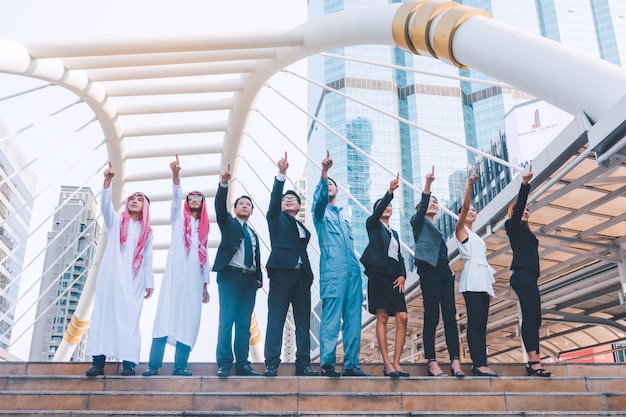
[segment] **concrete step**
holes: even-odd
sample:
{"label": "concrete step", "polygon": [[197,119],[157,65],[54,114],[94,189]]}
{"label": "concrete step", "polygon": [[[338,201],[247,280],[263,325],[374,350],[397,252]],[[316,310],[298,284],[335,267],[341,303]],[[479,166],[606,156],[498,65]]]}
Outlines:
{"label": "concrete step", "polygon": [[[425,369],[424,365],[409,365],[404,368],[413,375],[409,378],[393,379],[381,376],[328,378],[322,377],[293,377],[293,364],[280,365],[281,374],[276,378],[256,377],[239,377],[219,378],[215,376],[216,364],[190,364],[194,377],[177,377],[168,375],[171,364],[165,366],[161,375],[152,377],[123,377],[115,374],[120,371],[117,363],[108,364],[105,377],[88,378],[83,375],[89,363],[0,363],[0,416],[29,416],[60,415],[76,417],[89,416],[197,416],[324,417],[337,416],[350,417],[419,416],[423,415],[446,416],[607,416],[626,415],[626,377],[623,365],[556,365],[548,367],[556,376],[547,379],[525,376],[522,365],[496,365],[492,367],[501,377],[436,378],[421,376]],[[367,372],[374,373],[381,365],[363,366]],[[255,369],[264,369],[256,363]],[[137,369],[139,374],[142,370],[141,364]]]}

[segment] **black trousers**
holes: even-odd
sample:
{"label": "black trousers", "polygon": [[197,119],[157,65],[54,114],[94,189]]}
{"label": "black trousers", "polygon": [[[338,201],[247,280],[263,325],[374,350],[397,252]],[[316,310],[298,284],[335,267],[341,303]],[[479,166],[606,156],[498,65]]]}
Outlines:
{"label": "black trousers", "polygon": [[477,292],[467,291],[462,293],[466,304],[468,321],[467,334],[468,345],[473,364],[476,367],[487,366],[486,341],[486,330],[488,318],[490,302],[490,297],[488,293],[484,292]]}
{"label": "black trousers", "polygon": [[424,313],[424,324],[423,335],[424,353],[426,359],[436,359],[435,348],[435,334],[440,318],[440,308],[443,319],[445,337],[450,359],[458,358],[460,351],[456,318],[455,296],[454,289],[454,279],[446,261],[440,260],[436,268],[425,262],[418,262],[418,269],[423,297]]}
{"label": "black trousers", "polygon": [[519,267],[517,270],[513,271],[510,280],[510,284],[516,293],[519,301],[522,313],[522,324],[521,328],[522,338],[527,352],[536,351],[539,355],[539,330],[542,322],[541,311],[541,304],[540,295],[537,283],[538,277],[536,273]]}
{"label": "black trousers", "polygon": [[[240,367],[251,364],[248,358],[249,354],[250,332],[251,317],[254,309],[258,284],[256,278],[252,275],[233,270],[226,269],[218,273],[217,281],[219,294],[219,321],[216,354],[216,358],[218,367],[232,364],[236,359],[236,366]],[[233,342],[233,325],[234,327],[234,345]]]}
{"label": "black trousers", "polygon": [[274,269],[269,272],[270,284],[268,299],[268,316],[265,346],[265,359],[266,365],[279,365],[282,346],[283,329],[289,305],[292,305],[295,324],[296,348],[296,366],[310,366],[310,321],[311,299],[310,289],[312,282],[308,276],[301,270],[280,270]]}
{"label": "black trousers", "polygon": [[[163,358],[167,340],[167,337],[162,337],[158,338],[153,338],[150,352],[149,363],[149,368],[158,368],[162,367]],[[176,344],[174,367],[178,369],[185,369],[187,366],[189,355],[190,355],[191,347],[178,341]]]}

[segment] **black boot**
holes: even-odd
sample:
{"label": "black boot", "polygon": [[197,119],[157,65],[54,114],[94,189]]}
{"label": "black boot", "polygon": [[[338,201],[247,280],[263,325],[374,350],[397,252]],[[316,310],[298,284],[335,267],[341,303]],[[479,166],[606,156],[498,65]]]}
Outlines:
{"label": "black boot", "polygon": [[175,358],[175,368],[172,375],[183,376],[192,376],[192,373],[186,369],[191,348],[188,346],[178,341],[176,345]]}
{"label": "black boot", "polygon": [[123,361],[123,369],[121,373],[122,376],[134,376],[135,374],[135,368],[136,364],[132,362],[128,361]]}
{"label": "black boot", "polygon": [[97,376],[104,375],[104,367],[106,359],[106,355],[98,355],[93,357],[92,367],[86,371],[86,377],[93,377]]}

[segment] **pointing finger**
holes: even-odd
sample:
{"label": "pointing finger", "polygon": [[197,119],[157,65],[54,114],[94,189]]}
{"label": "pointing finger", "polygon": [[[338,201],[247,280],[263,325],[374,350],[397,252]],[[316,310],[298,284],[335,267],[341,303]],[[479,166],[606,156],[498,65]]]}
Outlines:
{"label": "pointing finger", "polygon": [[435,173],[435,167],[433,164],[432,169],[432,173],[431,173],[434,177]]}
{"label": "pointing finger", "polygon": [[400,174],[398,171],[396,179],[397,183],[399,180]]}
{"label": "pointing finger", "polygon": [[230,164],[231,163],[227,164],[227,172],[230,172]]}
{"label": "pointing finger", "polygon": [[330,158],[330,154],[328,149],[327,152],[326,158]]}
{"label": "pointing finger", "polygon": [[108,165],[109,169],[112,169],[112,164],[109,160]]}
{"label": "pointing finger", "polygon": [[176,165],[179,165],[179,158],[177,153],[175,154],[176,158]]}
{"label": "pointing finger", "polygon": [[284,158],[284,159],[286,162],[288,158],[287,157],[287,151],[285,151]]}

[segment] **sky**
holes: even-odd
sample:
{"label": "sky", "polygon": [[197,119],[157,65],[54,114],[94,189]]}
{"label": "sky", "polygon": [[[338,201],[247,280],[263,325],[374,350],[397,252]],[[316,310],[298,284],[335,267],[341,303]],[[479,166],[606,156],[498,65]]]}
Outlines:
{"label": "sky", "polygon": [[[231,0],[225,1],[203,0],[173,1],[155,0],[61,1],[27,0],[8,3],[0,16],[0,39],[25,43],[93,39],[107,39],[207,35],[221,33],[288,30],[306,21],[306,0]],[[36,125],[17,137],[18,144],[38,177],[37,195],[30,230],[44,222],[31,239],[45,242],[46,233],[51,227],[51,221],[45,217],[56,206],[60,185],[89,185],[95,193],[99,192],[102,181],[102,165],[106,159],[106,150],[100,145],[103,135],[98,123],[92,123],[78,133],[71,132],[89,121],[93,115],[85,105],[70,105],[76,100],[75,96],[56,87],[48,88],[9,100],[0,101],[0,117],[10,131],[15,132],[30,124]],[[13,339],[24,333],[18,340],[12,340],[11,353],[26,360],[30,346],[30,334],[28,328],[34,318],[34,308],[26,310],[38,292],[36,280],[42,269],[41,260],[35,258],[41,246],[29,244],[26,257],[27,268],[22,278],[18,308],[15,317],[25,316],[14,328]],[[214,360],[218,296],[214,274],[209,290],[213,300],[204,308],[200,336],[189,360],[201,362]],[[43,83],[28,78],[0,74],[0,99]],[[141,328],[143,338],[141,360],[146,361],[149,350],[152,322],[158,294],[145,302]],[[262,170],[273,169],[264,156],[256,163],[260,151],[252,144],[244,144],[242,151],[253,164],[258,163]],[[257,312],[261,329],[265,328],[264,306],[265,296],[260,291],[257,300]],[[299,138],[304,138],[306,126],[302,118],[294,118],[291,128],[303,131]],[[292,152],[290,156],[294,170],[304,166],[304,158]],[[71,107],[59,116],[51,119],[45,116],[66,105]],[[269,157],[278,159],[286,146],[271,147],[275,151]],[[240,164],[242,181],[252,173],[244,164]],[[259,212],[251,221],[259,223],[265,221]],[[173,360],[173,350],[167,349],[165,360]],[[259,103],[265,105],[273,99],[260,96]],[[155,260],[155,267],[164,265],[164,257]],[[68,151],[81,156],[77,162],[75,156],[68,157]],[[299,88],[304,98],[305,91],[300,84]],[[157,291],[160,280],[157,276]]]}

